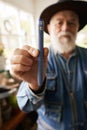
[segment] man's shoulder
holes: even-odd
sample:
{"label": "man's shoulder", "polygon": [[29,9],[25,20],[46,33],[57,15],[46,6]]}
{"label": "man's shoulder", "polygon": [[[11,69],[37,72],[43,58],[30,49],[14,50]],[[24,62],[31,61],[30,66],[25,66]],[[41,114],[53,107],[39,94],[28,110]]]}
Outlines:
{"label": "man's shoulder", "polygon": [[87,50],[87,48],[78,46],[75,47],[78,48],[82,50]]}
{"label": "man's shoulder", "polygon": [[78,52],[81,54],[87,54],[87,48],[76,46],[77,53]]}
{"label": "man's shoulder", "polygon": [[79,47],[78,46],[76,47],[77,53],[77,54],[82,63],[86,64],[87,67],[87,48]]}

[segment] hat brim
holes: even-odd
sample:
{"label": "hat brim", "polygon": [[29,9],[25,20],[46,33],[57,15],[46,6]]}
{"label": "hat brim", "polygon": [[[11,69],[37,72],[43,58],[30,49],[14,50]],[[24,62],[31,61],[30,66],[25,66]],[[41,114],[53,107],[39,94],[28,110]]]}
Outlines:
{"label": "hat brim", "polygon": [[48,33],[47,26],[48,25],[50,20],[53,15],[60,11],[65,10],[70,10],[76,12],[79,17],[80,26],[79,29],[80,30],[87,24],[87,20],[86,16],[87,10],[87,2],[83,1],[67,1],[63,2],[59,2],[55,4],[49,6],[45,9],[43,11],[40,16],[40,19],[44,20],[44,30],[47,34]]}

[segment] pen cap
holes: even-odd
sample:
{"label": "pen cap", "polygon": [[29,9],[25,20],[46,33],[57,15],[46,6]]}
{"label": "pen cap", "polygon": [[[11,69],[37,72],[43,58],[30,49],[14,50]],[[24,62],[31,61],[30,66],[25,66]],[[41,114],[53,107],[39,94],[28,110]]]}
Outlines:
{"label": "pen cap", "polygon": [[44,37],[44,21],[43,20],[39,20],[39,26],[38,30],[39,28],[38,33],[38,48],[40,52],[43,51],[43,47]]}

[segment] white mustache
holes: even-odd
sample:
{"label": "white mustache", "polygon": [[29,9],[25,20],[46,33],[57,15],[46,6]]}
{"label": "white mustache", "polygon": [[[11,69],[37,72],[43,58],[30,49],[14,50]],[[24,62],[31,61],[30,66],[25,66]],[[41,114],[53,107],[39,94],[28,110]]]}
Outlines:
{"label": "white mustache", "polygon": [[66,35],[72,38],[73,37],[72,33],[68,32],[61,32],[56,36],[59,38],[62,36]]}

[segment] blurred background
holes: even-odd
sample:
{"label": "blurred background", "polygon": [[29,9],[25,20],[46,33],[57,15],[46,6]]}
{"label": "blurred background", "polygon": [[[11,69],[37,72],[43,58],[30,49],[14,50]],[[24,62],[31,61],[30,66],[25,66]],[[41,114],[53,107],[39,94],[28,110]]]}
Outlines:
{"label": "blurred background", "polygon": [[[54,3],[58,1],[56,0],[48,0],[50,1],[44,0],[0,0],[0,130],[19,130],[20,127],[21,129],[22,130],[35,130],[36,128],[36,122],[35,124],[38,115],[37,114],[36,112],[32,112],[28,114],[25,113],[20,111],[17,105],[16,98],[16,96],[17,90],[21,82],[21,81],[18,80],[13,78],[10,74],[9,69],[10,69],[10,65],[9,60],[11,56],[14,49],[18,47],[22,48],[21,47],[26,44],[33,46],[37,48],[38,32],[38,19],[41,12],[45,7]],[[87,48],[87,25],[79,32],[78,33],[76,43],[77,45],[82,47]],[[48,35],[44,33],[44,46],[48,46],[50,44],[50,40]]]}
{"label": "blurred background", "polygon": [[[41,12],[45,7],[52,4],[53,3],[57,2],[57,0],[49,0],[49,2],[45,0],[24,0],[0,0],[0,50],[2,45],[4,47],[3,52],[6,59],[6,64],[5,68],[8,69],[9,69],[9,64],[8,57],[9,59],[14,49],[18,47],[22,47],[25,44],[31,44],[33,46],[37,47],[37,35],[38,19]],[[84,29],[79,32],[78,35],[81,35],[78,37],[77,35],[77,40],[76,42],[78,46],[87,47],[87,26],[85,26]],[[44,46],[48,45],[50,43],[49,36],[45,34],[44,37]],[[0,51],[0,55],[1,55],[2,52]]]}

